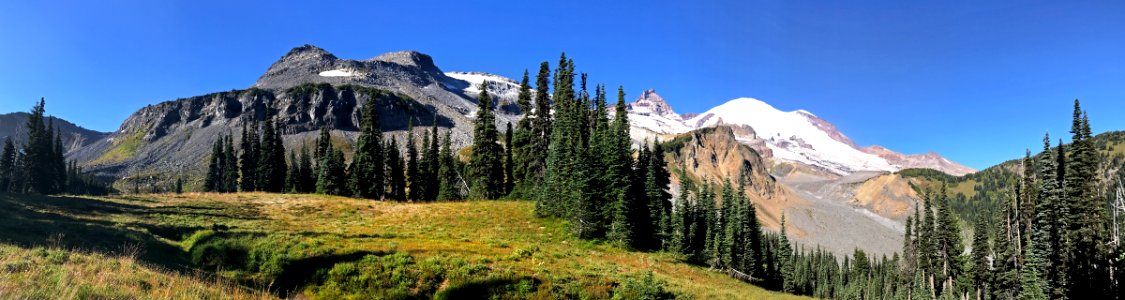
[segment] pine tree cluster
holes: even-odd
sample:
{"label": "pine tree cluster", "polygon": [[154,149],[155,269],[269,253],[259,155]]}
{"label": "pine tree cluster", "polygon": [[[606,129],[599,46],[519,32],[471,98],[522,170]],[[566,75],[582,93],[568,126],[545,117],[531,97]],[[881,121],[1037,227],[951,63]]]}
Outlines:
{"label": "pine tree cluster", "polygon": [[16,145],[10,137],[5,138],[0,155],[0,192],[43,194],[59,194],[63,193],[74,194],[103,195],[112,191],[111,187],[92,175],[83,173],[82,168],[75,163],[66,161],[62,134],[54,127],[53,120],[45,116],[45,99],[40,99],[32,109],[26,124],[26,145]]}

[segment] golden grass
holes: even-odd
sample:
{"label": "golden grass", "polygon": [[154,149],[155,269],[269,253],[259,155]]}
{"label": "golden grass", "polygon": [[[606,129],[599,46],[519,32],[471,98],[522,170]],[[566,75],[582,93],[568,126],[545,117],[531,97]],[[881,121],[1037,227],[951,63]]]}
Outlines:
{"label": "golden grass", "polygon": [[[563,220],[536,218],[533,213],[533,203],[521,201],[480,201],[437,203],[396,203],[317,195],[300,195],[256,193],[157,195],[86,198],[77,201],[95,201],[140,207],[155,213],[122,212],[83,216],[87,218],[135,226],[139,224],[193,226],[207,227],[221,224],[239,232],[254,232],[301,241],[303,246],[320,248],[306,251],[324,253],[374,252],[405,252],[421,260],[429,258],[457,259],[486,266],[492,272],[534,278],[546,283],[576,284],[592,295],[606,295],[615,283],[631,276],[650,270],[674,292],[697,299],[804,299],[800,297],[773,292],[729,278],[723,274],[680,262],[673,254],[631,252],[611,245],[575,239],[567,230]],[[153,277],[199,284],[198,298],[207,298],[211,291],[241,291],[232,287],[145,268],[128,258],[93,255],[83,255],[85,261],[100,261],[87,264],[77,263],[63,264],[61,268],[96,268],[96,272],[112,276],[89,276],[90,285],[107,284],[126,284],[123,289],[131,293],[143,284],[130,284],[136,277],[125,268],[144,270]],[[0,286],[0,299],[6,290],[18,290],[41,281],[25,277],[5,277]],[[178,248],[191,248],[187,240],[159,239]],[[25,253],[16,256],[6,255],[4,262],[28,257],[25,250],[16,251],[8,245],[8,253]],[[109,280],[115,276],[120,283],[100,283],[93,280]],[[178,213],[190,209],[208,214]],[[138,298],[164,298],[161,293]],[[261,295],[244,291],[247,299]],[[76,274],[89,274],[93,271],[83,271]],[[167,292],[171,288],[153,290]]]}
{"label": "golden grass", "polygon": [[40,247],[27,249],[0,243],[0,298],[5,299],[274,299],[272,294],[254,291],[223,280],[205,280],[198,276],[189,276],[147,265],[130,256],[108,256],[101,254]]}

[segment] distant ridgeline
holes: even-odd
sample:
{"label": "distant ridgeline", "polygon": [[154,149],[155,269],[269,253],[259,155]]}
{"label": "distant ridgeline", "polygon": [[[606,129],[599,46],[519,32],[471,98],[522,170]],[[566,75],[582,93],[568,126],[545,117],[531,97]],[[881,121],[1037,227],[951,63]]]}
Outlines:
{"label": "distant ridgeline", "polygon": [[[4,138],[3,147],[0,151],[0,192],[47,194],[55,194],[59,193],[101,195],[111,192],[109,184],[96,180],[93,175],[83,174],[82,168],[72,161],[67,161],[64,157],[67,151],[64,140],[75,141],[81,138],[85,129],[75,130],[76,126],[66,123],[74,135],[65,139],[61,129],[55,126],[55,118],[45,118],[45,100],[41,99],[26,117],[26,125],[22,134],[18,133]],[[21,142],[17,147],[17,141]]]}

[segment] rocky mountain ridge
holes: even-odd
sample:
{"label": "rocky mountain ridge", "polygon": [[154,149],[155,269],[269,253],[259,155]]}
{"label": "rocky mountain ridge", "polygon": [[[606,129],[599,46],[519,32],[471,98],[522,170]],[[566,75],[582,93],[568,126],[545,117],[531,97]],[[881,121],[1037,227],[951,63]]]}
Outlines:
{"label": "rocky mountain ridge", "polygon": [[[341,59],[322,49],[309,44],[292,49],[269,67],[252,87],[166,101],[142,108],[126,119],[118,130],[72,151],[68,156],[99,176],[117,181],[119,186],[159,185],[174,181],[173,176],[187,177],[189,190],[207,167],[201,157],[207,157],[210,145],[222,135],[231,135],[237,140],[243,126],[252,126],[267,119],[276,120],[288,150],[310,145],[320,127],[330,127],[336,144],[347,149],[351,148],[358,130],[360,108],[373,100],[378,104],[383,131],[403,144],[409,123],[415,125],[417,134],[435,124],[443,131],[451,131],[456,147],[471,143],[472,117],[477,109],[476,95],[465,92],[475,83],[448,76],[437,67],[430,56],[414,51],[404,51],[382,54],[366,60]],[[517,120],[520,112],[516,105],[494,104],[498,127]],[[488,86],[501,86],[503,82]]]}

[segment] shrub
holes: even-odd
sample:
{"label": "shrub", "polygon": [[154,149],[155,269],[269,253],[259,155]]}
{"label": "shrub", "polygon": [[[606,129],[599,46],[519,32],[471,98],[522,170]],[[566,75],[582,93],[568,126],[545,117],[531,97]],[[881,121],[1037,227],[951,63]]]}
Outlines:
{"label": "shrub", "polygon": [[651,271],[647,271],[638,278],[630,277],[625,279],[624,283],[616,287],[613,291],[613,299],[643,299],[647,300],[658,299],[676,299],[675,295],[666,290],[664,282],[656,279]]}

